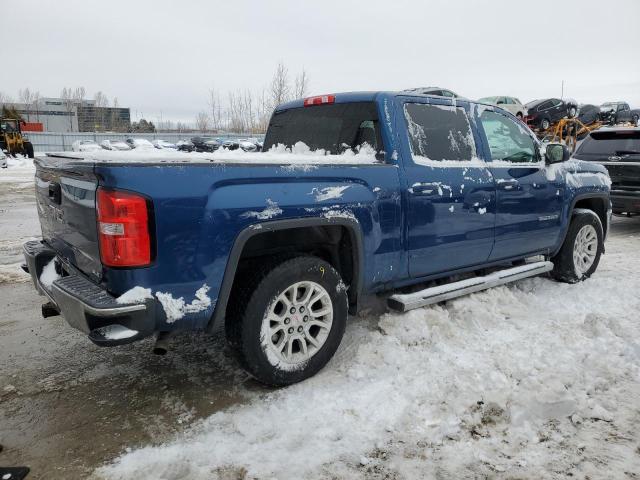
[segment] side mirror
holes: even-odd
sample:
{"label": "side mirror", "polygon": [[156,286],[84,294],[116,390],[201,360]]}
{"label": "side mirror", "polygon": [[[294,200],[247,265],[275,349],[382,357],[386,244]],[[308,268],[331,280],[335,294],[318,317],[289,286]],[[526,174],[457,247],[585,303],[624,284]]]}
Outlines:
{"label": "side mirror", "polygon": [[546,146],[545,155],[545,160],[547,164],[552,164],[564,162],[570,158],[571,154],[567,147],[565,145],[558,143],[551,143]]}

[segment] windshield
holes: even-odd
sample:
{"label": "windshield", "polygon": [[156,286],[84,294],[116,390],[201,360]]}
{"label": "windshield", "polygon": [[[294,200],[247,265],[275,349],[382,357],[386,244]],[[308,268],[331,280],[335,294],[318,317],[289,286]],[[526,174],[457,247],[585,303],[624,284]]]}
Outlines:
{"label": "windshield", "polygon": [[479,99],[479,102],[486,103],[495,103],[497,98],[498,97],[484,97]]}
{"label": "windshield", "polygon": [[268,150],[275,145],[282,144],[289,148],[301,141],[313,150],[322,149],[331,154],[340,154],[349,149],[353,150],[365,143],[372,147],[377,151],[382,150],[382,144],[379,130],[377,108],[375,102],[356,102],[352,103],[332,104],[297,108],[275,112],[271,119],[264,143],[264,151]]}
{"label": "windshield", "polygon": [[576,153],[580,155],[619,156],[640,154],[640,131],[628,131],[626,132],[595,132],[585,139],[578,149]]}

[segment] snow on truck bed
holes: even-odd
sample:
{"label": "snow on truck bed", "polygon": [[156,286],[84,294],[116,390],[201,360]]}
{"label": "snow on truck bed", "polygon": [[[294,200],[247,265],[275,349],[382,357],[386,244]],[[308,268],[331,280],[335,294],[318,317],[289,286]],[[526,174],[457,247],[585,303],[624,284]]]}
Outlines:
{"label": "snow on truck bed", "polygon": [[68,157],[90,162],[119,163],[133,162],[138,163],[211,163],[238,164],[316,165],[373,164],[380,163],[375,156],[375,150],[365,145],[356,152],[348,150],[339,155],[330,154],[324,150],[312,150],[302,142],[298,142],[291,148],[287,148],[283,145],[276,146],[265,152],[245,152],[240,149],[234,150],[229,150],[221,148],[212,153],[184,152],[166,149],[136,149],[129,151],[109,151],[71,152],[53,153],[49,155]]}

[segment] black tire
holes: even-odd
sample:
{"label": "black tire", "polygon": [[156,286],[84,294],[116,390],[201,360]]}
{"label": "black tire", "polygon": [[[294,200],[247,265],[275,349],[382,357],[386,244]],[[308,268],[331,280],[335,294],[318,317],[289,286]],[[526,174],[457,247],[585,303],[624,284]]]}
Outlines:
{"label": "black tire", "polygon": [[639,117],[638,115],[634,115],[632,118],[632,122],[635,127],[640,126],[639,121]]}
{"label": "black tire", "polygon": [[547,118],[543,118],[540,122],[540,129],[543,130],[547,130],[551,125],[551,123],[549,119]]}
{"label": "black tire", "polygon": [[522,112],[517,112],[516,117],[521,120],[523,119],[523,115]]}
{"label": "black tire", "polygon": [[24,150],[27,157],[33,159],[34,157],[34,148],[32,143],[30,142],[24,142]]}
{"label": "black tire", "polygon": [[[225,323],[227,338],[235,349],[241,364],[254,378],[263,383],[274,386],[284,386],[299,382],[314,375],[325,366],[335,353],[343,337],[348,313],[348,300],[346,290],[339,274],[328,262],[313,256],[297,256],[284,260],[254,263],[252,267],[246,270],[243,281],[235,287],[230,303],[230,312]],[[311,281],[323,287],[330,299],[333,315],[330,330],[321,347],[304,363],[295,369],[269,358],[267,351],[268,347],[263,347],[261,339],[262,323],[267,311],[279,295],[295,283],[302,281]]]}
{"label": "black tire", "polygon": [[569,118],[573,118],[575,117],[577,112],[577,108],[574,106],[570,106],[568,110],[568,116]]}
{"label": "black tire", "polygon": [[[562,247],[557,255],[551,259],[555,265],[551,275],[558,281],[569,283],[576,283],[584,280],[590,277],[596,270],[598,266],[600,258],[604,250],[604,237],[602,224],[598,216],[593,211],[580,209],[573,214],[569,228]],[[594,228],[597,236],[597,244],[595,253],[595,257],[590,267],[584,272],[579,271],[574,261],[574,250],[578,234],[585,226],[590,226]]]}

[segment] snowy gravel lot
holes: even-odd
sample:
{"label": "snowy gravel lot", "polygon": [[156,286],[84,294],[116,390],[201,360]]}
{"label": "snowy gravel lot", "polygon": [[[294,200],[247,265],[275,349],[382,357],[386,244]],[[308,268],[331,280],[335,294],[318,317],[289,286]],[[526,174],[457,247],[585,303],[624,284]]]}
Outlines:
{"label": "snowy gravel lot", "polygon": [[558,284],[546,278],[530,279],[403,315],[384,313],[373,299],[371,309],[351,321],[338,354],[321,373],[306,382],[281,390],[266,389],[243,374],[220,339],[187,334],[174,340],[174,350],[165,357],[151,356],[149,341],[114,349],[97,348],[58,317],[44,320],[39,317],[40,299],[16,268],[21,242],[39,234],[30,181],[34,170],[23,161],[0,171],[0,441],[4,445],[0,465],[26,464],[33,469],[28,478],[187,479],[237,478],[284,479],[357,478],[517,479],[585,478],[640,479],[640,235],[640,219],[616,219],[600,267],[592,279],[579,285]]}

